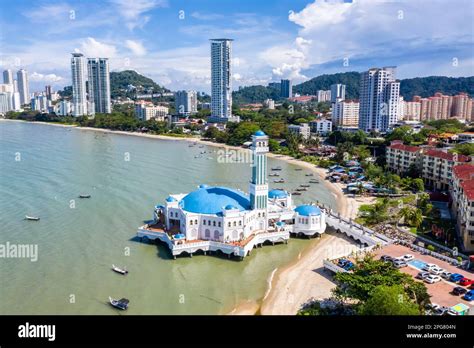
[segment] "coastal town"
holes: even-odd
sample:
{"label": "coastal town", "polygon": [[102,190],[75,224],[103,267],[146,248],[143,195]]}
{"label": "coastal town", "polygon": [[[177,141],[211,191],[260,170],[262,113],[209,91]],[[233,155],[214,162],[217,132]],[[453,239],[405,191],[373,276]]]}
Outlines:
{"label": "coastal town", "polygon": [[[4,69],[0,93],[0,125],[29,123],[61,127],[72,133],[93,133],[96,140],[100,135],[129,136],[152,141],[156,144],[179,144],[193,162],[209,170],[235,163],[245,163],[248,171],[239,173],[244,179],[249,175],[248,191],[227,184],[225,175],[215,176],[212,182],[201,182],[189,193],[190,182],[183,180],[180,191],[154,196],[153,206],[134,222],[137,228],[127,231],[129,240],[146,255],[145,262],[152,264],[159,261],[177,269],[178,278],[186,279],[179,267],[198,257],[200,268],[211,257],[223,264],[235,261],[245,265],[266,248],[273,248],[279,252],[296,241],[306,242],[292,262],[273,269],[267,278],[267,292],[258,300],[241,301],[226,309],[226,314],[261,315],[474,315],[474,77],[431,76],[399,79],[397,66],[369,67],[355,71],[344,69],[332,74],[319,74],[305,80],[284,76],[271,78],[266,84],[241,85],[236,89],[234,50],[246,44],[236,39],[208,37],[204,40],[208,50],[209,92],[190,89],[171,90],[132,68],[114,69],[111,57],[89,55],[71,47],[71,55],[60,58],[68,62],[71,83],[55,90],[51,84],[33,91],[26,67]],[[93,202],[101,190],[91,174],[90,192],[80,193],[81,202]],[[115,310],[128,309],[129,299],[109,300]],[[45,223],[39,216],[26,215],[24,222],[30,225]],[[144,177],[142,185],[161,184],[160,177]],[[113,265],[113,272],[125,275],[130,271]],[[324,191],[330,192],[327,199],[311,199]],[[176,167],[173,174],[180,179],[182,168]],[[151,155],[141,164],[146,172]],[[113,223],[122,217],[114,214]],[[158,248],[158,255],[149,253]]]}

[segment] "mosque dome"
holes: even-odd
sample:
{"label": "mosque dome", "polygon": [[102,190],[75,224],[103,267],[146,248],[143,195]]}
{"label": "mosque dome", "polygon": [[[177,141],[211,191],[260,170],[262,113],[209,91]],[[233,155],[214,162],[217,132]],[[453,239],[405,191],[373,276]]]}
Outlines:
{"label": "mosque dome", "polygon": [[221,213],[223,209],[238,209],[239,211],[250,210],[250,200],[246,195],[239,191],[224,187],[210,187],[201,185],[200,188],[188,194],[179,202],[183,210],[194,213],[207,214],[216,214]]}
{"label": "mosque dome", "polygon": [[321,215],[321,211],[317,206],[311,205],[301,205],[297,207],[296,206],[295,211],[301,216],[317,216]]}
{"label": "mosque dome", "polygon": [[278,189],[273,189],[268,192],[268,197],[272,199],[274,198],[278,198],[278,199],[282,198],[286,198],[288,195],[288,193],[286,191]]}

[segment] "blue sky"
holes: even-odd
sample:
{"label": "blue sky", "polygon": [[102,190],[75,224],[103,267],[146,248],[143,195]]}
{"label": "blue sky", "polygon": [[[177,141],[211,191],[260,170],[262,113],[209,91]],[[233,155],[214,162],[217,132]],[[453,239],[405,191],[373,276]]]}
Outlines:
{"label": "blue sky", "polygon": [[397,65],[399,78],[435,75],[458,76],[474,76],[474,0],[407,0],[393,1],[363,0],[354,1],[288,0],[80,0],[69,1],[18,0],[14,1],[1,1],[0,22],[0,69],[13,69],[26,68],[29,72],[32,90],[41,90],[45,84],[51,84],[57,89],[70,84],[70,52],[79,51],[90,57],[109,57],[112,71],[133,69],[174,90],[183,88],[209,91],[210,77],[209,38],[226,37],[234,39],[233,54],[233,88],[243,85],[265,84],[284,78],[291,78],[297,83],[321,74],[365,69],[376,66]]}

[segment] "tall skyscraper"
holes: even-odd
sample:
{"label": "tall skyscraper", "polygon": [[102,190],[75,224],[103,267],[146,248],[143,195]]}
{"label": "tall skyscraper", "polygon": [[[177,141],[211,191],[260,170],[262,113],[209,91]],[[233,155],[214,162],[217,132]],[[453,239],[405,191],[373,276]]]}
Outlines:
{"label": "tall skyscraper", "polygon": [[80,116],[88,114],[87,92],[86,87],[88,78],[87,71],[87,67],[85,57],[80,53],[72,53],[71,63],[72,81],[72,93],[73,115],[76,116]]}
{"label": "tall skyscraper", "polygon": [[181,115],[191,115],[197,113],[197,92],[192,90],[187,91],[183,90],[175,92],[175,108],[177,113]]}
{"label": "tall skyscraper", "polygon": [[100,113],[111,113],[110,86],[110,79],[108,58],[88,58],[88,75],[89,99],[90,103],[94,105],[95,112]]}
{"label": "tall skyscraper", "polygon": [[331,85],[331,103],[335,103],[338,101],[346,100],[345,99],[345,90],[346,86],[343,84],[335,84]]}
{"label": "tall skyscraper", "polygon": [[20,94],[20,101],[22,105],[30,103],[29,86],[28,75],[26,70],[22,69],[21,69],[17,72],[18,90]]}
{"label": "tall skyscraper", "polygon": [[211,121],[218,122],[225,122],[233,120],[232,113],[232,66],[231,62],[232,50],[232,39],[212,39],[211,42]]}
{"label": "tall skyscraper", "polygon": [[6,84],[13,84],[13,75],[12,70],[8,69],[3,71],[3,83]]}
{"label": "tall skyscraper", "polygon": [[373,68],[361,74],[360,89],[360,101],[359,124],[359,128],[365,131],[369,131],[373,130],[383,132],[387,131],[389,127],[397,122],[399,118],[399,97],[400,83],[395,78],[396,67],[385,67],[383,68]]}
{"label": "tall skyscraper", "polygon": [[280,94],[282,98],[291,98],[292,96],[292,81],[288,79],[282,79],[280,85]]}
{"label": "tall skyscraper", "polygon": [[46,85],[45,88],[45,94],[47,98],[47,100],[52,100],[52,89],[51,85]]}

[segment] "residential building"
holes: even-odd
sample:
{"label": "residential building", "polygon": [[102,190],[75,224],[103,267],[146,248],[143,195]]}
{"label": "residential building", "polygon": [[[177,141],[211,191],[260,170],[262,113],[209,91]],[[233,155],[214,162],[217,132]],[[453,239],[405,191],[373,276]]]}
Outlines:
{"label": "residential building", "polygon": [[62,100],[55,105],[54,110],[57,115],[64,116],[71,115],[72,113],[72,103],[66,100]]}
{"label": "residential building", "polygon": [[2,104],[0,107],[0,112],[4,113],[10,111],[20,111],[21,107],[20,96],[18,92],[15,93],[14,84],[0,84],[0,93],[5,93],[2,96]]}
{"label": "residential building", "polygon": [[346,100],[345,99],[345,92],[346,86],[343,84],[335,84],[331,85],[331,103],[335,103],[338,101]]}
{"label": "residential building", "polygon": [[90,105],[93,105],[95,113],[111,113],[111,101],[110,84],[109,63],[108,58],[88,58],[88,73],[89,101]]}
{"label": "residential building", "polygon": [[189,90],[187,91],[183,90],[175,92],[175,107],[177,114],[189,116],[197,113],[197,92],[193,90]]}
{"label": "residential building", "polygon": [[309,139],[311,134],[311,130],[308,123],[303,123],[299,125],[289,125],[288,127],[288,131],[294,134],[301,135],[304,140],[305,140]]}
{"label": "residential building", "polygon": [[27,71],[23,69],[21,69],[17,72],[17,76],[18,90],[20,94],[20,102],[22,105],[27,104],[30,102],[29,86],[28,75]]}
{"label": "residential building", "polygon": [[395,79],[396,67],[386,67],[382,68],[373,68],[361,74],[360,89],[360,100],[359,123],[359,128],[365,131],[369,131],[373,130],[382,132],[386,132],[389,128],[399,120],[399,97],[400,83]]}
{"label": "residential building", "polygon": [[332,121],[334,126],[343,127],[358,127],[359,121],[359,100],[344,100],[342,101],[337,101],[333,104],[332,113]]}
{"label": "residential building", "polygon": [[310,122],[309,121],[309,125],[311,133],[315,133],[321,135],[325,135],[329,134],[332,130],[332,126],[333,124],[331,120],[323,119],[317,119]]}
{"label": "residential building", "polygon": [[51,101],[52,99],[53,92],[52,89],[51,85],[46,85],[45,88],[45,94],[47,98],[47,99]]}
{"label": "residential building", "polygon": [[386,161],[388,169],[400,175],[407,173],[411,167],[419,168],[421,164],[420,148],[416,146],[412,146],[404,145],[402,141],[392,141],[390,146],[386,147]]}
{"label": "residential building", "polygon": [[292,81],[288,79],[282,79],[280,83],[280,94],[282,98],[290,98],[293,96],[292,89]]}
{"label": "residential building", "polygon": [[331,90],[318,90],[317,93],[317,98],[318,102],[324,102],[331,101]]}
{"label": "residential building", "polygon": [[232,40],[230,39],[211,39],[211,116],[209,119],[210,122],[218,122],[239,121],[238,116],[232,117],[232,110]]}
{"label": "residential building", "polygon": [[472,121],[474,116],[473,111],[473,105],[474,107],[473,99],[469,97],[466,93],[459,93],[458,95],[452,96],[444,95],[438,92],[433,96],[426,98],[422,98],[419,96],[413,96],[413,103],[420,103],[420,121],[429,120],[448,119],[453,117],[462,120]]}
{"label": "residential building", "polygon": [[91,107],[88,107],[87,90],[88,73],[87,72],[87,64],[84,55],[80,53],[72,53],[71,63],[72,81],[72,93],[73,115],[76,116],[81,116],[85,115],[89,113]]}
{"label": "residential building", "polygon": [[32,98],[31,99],[30,103],[31,107],[31,110],[43,112],[48,112],[49,110],[48,111],[49,106],[47,97],[44,95],[37,95]]}
{"label": "residential building", "polygon": [[420,121],[421,119],[421,102],[415,101],[403,101],[403,118],[404,120],[415,121]]}
{"label": "residential building", "polygon": [[461,243],[462,251],[471,253],[474,252],[474,165],[467,164],[453,166],[453,182],[451,194],[452,202],[452,211],[457,223],[456,225],[457,233],[459,237],[458,239]]}
{"label": "residential building", "polygon": [[12,70],[10,69],[8,69],[3,71],[3,83],[6,84],[12,84],[14,83]]}
{"label": "residential building", "polygon": [[143,121],[147,121],[153,119],[157,121],[165,121],[165,117],[169,115],[169,108],[164,106],[158,105],[154,105],[151,103],[142,101],[135,104],[135,117]]}
{"label": "residential building", "polygon": [[275,109],[275,101],[272,99],[266,99],[263,103],[263,105],[267,108],[272,110]]}

